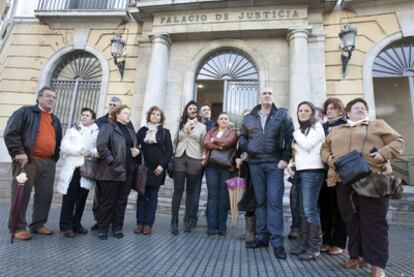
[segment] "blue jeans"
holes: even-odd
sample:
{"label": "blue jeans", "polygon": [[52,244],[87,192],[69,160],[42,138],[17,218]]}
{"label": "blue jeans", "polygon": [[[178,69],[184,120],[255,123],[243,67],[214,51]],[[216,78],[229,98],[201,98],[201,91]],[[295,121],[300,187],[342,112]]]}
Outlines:
{"label": "blue jeans", "polygon": [[224,232],[227,228],[227,224],[229,196],[227,187],[225,183],[231,176],[231,172],[227,169],[220,166],[214,165],[209,165],[206,170],[206,175],[208,192],[207,209],[207,217],[208,231],[220,231]]}
{"label": "blue jeans", "polygon": [[319,194],[323,183],[325,174],[323,170],[305,170],[303,171],[298,171],[300,179],[299,186],[299,192],[300,206],[301,216],[305,217],[308,222],[316,225],[320,225],[320,213],[318,203]]}
{"label": "blue jeans", "polygon": [[137,225],[143,225],[147,226],[152,227],[155,221],[155,215],[156,213],[159,187],[146,186],[145,190],[145,194],[143,195],[138,194],[137,204],[136,217],[137,221]]}
{"label": "blue jeans", "polygon": [[284,246],[283,230],[283,205],[284,183],[283,177],[285,172],[277,167],[277,162],[273,162],[271,163],[261,163],[259,164],[249,163],[250,174],[257,202],[256,215],[256,227],[257,239],[267,243],[270,240],[272,247],[277,247]]}

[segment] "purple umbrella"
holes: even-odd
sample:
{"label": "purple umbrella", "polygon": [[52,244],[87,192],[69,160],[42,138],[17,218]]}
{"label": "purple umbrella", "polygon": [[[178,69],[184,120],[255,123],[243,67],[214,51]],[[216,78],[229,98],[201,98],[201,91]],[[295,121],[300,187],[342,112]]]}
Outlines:
{"label": "purple umbrella", "polygon": [[11,243],[13,243],[16,230],[20,215],[20,212],[23,200],[25,182],[27,181],[27,177],[26,173],[23,171],[16,177],[17,183],[15,196],[13,200],[11,214]]}

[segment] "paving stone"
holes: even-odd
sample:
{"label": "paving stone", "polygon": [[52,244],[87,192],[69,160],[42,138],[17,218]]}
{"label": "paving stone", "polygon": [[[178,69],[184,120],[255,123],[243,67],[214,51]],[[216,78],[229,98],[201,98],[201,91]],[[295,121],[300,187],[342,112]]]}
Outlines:
{"label": "paving stone", "polygon": [[[163,277],[170,276],[273,276],[369,276],[369,269],[347,270],[343,267],[347,255],[333,257],[325,254],[316,262],[301,262],[295,257],[288,255],[288,260],[282,261],[274,258],[272,249],[245,249],[243,240],[238,237],[243,231],[244,222],[241,217],[235,229],[229,228],[229,233],[224,237],[217,236],[207,237],[206,232],[206,224],[204,216],[199,225],[190,233],[183,233],[180,225],[180,234],[176,236],[170,234],[169,229],[170,216],[158,214],[153,234],[147,236],[134,234],[135,213],[127,211],[124,228],[125,236],[122,240],[110,236],[107,241],[100,241],[94,231],[83,236],[79,235],[73,239],[65,238],[59,233],[49,236],[34,235],[31,241],[10,243],[10,236],[7,230],[7,217],[9,208],[6,202],[0,202],[0,276],[38,277],[49,276],[159,276]],[[388,276],[414,276],[414,258],[411,254],[414,247],[414,227],[404,226],[390,226],[390,258],[387,270]],[[59,208],[52,208],[47,226],[58,231]],[[94,224],[90,208],[86,209],[84,219],[84,227]],[[291,242],[286,241],[287,251],[291,246]]]}

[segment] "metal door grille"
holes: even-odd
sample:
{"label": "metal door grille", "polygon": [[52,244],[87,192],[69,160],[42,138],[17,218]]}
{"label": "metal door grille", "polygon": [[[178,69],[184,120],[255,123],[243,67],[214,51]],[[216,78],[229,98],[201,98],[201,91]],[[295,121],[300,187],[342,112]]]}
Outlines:
{"label": "metal door grille", "polygon": [[250,80],[252,81],[239,80],[237,81],[225,81],[225,87],[223,103],[223,111],[227,112],[233,125],[233,127],[237,128],[241,125],[242,121],[242,112],[246,109],[251,109],[257,104],[258,100],[258,81]]}
{"label": "metal door grille", "polygon": [[102,72],[100,64],[96,57],[84,51],[75,51],[63,56],[60,62],[56,67],[52,75],[52,79],[50,85],[57,91],[57,101],[54,112],[61,122],[64,131],[80,118],[80,112],[83,107],[88,107],[96,111],[98,107],[98,102],[100,97],[101,81]]}

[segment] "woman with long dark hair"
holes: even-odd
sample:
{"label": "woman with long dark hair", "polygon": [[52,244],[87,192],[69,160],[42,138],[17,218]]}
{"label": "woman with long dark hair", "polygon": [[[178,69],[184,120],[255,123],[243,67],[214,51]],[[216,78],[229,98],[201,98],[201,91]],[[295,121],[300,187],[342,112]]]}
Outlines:
{"label": "woman with long dark hair", "polygon": [[206,126],[198,120],[198,109],[196,101],[190,101],[185,106],[180,121],[175,141],[176,147],[175,156],[173,161],[174,179],[174,190],[172,202],[171,234],[178,235],[178,218],[179,210],[184,189],[186,186],[186,197],[184,223],[184,232],[191,232],[191,223],[190,221],[194,196],[195,186],[201,177],[202,168],[204,164],[204,150],[202,145],[204,136],[206,133]]}
{"label": "woman with long dark hair", "polygon": [[289,173],[293,175],[297,174],[299,180],[296,185],[298,186],[299,196],[300,217],[301,221],[300,236],[298,245],[290,251],[292,255],[298,255],[299,259],[304,260],[314,260],[320,255],[321,235],[320,218],[318,204],[318,198],[320,189],[324,179],[324,166],[322,162],[320,153],[325,137],[324,131],[322,125],[315,119],[315,108],[313,104],[307,101],[303,101],[298,105],[297,116],[299,124],[299,128],[293,133],[294,140],[293,145],[295,156],[295,162],[296,172],[292,171],[289,167]]}
{"label": "woman with long dark hair", "polygon": [[[254,192],[253,186],[250,179],[250,173],[248,167],[248,155],[246,152],[242,152],[239,147],[236,153],[236,159],[235,159],[237,170],[239,171],[239,175],[246,180],[246,188],[240,201],[238,205],[239,210],[245,212],[245,227],[246,231],[245,236],[245,248],[254,248],[255,243],[256,215],[256,198]],[[245,109],[242,113],[242,119],[251,113],[251,109]]]}
{"label": "woman with long dark hair", "polygon": [[164,114],[158,106],[152,106],[147,113],[146,122],[147,120],[147,125],[142,127],[138,130],[137,137],[138,143],[144,156],[145,165],[148,167],[147,177],[144,195],[138,194],[136,216],[137,226],[134,232],[138,234],[141,233],[145,235],[151,234],[153,225],[155,221],[155,215],[157,207],[158,192],[161,185],[165,182],[167,166],[173,152],[170,131],[162,126],[163,125],[165,118]]}
{"label": "woman with long dark hair", "polygon": [[98,239],[107,240],[109,228],[111,225],[113,237],[122,238],[123,234],[122,230],[127,202],[134,178],[137,166],[137,157],[140,151],[137,147],[137,140],[135,131],[130,123],[130,108],[125,105],[120,105],[112,115],[115,120],[114,122],[103,125],[99,130],[97,141],[97,147],[101,160],[100,166],[97,174],[99,181],[97,184],[99,186],[97,198],[99,203],[97,211],[98,233]]}

